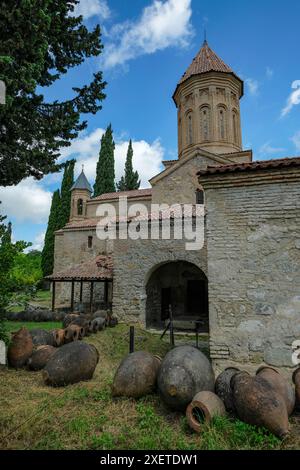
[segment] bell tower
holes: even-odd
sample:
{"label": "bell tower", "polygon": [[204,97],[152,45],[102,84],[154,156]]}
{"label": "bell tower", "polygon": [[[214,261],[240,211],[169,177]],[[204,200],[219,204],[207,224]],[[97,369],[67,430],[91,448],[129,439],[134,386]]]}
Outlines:
{"label": "bell tower", "polygon": [[199,147],[216,154],[223,154],[242,151],[240,108],[239,101],[243,95],[243,82],[233,71],[230,67],[223,62],[209,46],[206,39],[199,52],[179,82],[173,96],[178,112],[178,154],[181,159]]}
{"label": "bell tower", "polygon": [[91,197],[92,189],[84,173],[84,169],[82,166],[82,171],[75,182],[71,189],[71,206],[70,221],[79,220],[83,220],[86,216],[86,206],[87,200]]}

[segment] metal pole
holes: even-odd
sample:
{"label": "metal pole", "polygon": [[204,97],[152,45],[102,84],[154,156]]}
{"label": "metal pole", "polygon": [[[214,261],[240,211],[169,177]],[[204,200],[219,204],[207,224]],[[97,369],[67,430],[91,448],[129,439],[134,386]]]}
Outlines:
{"label": "metal pole", "polygon": [[130,337],[129,352],[132,353],[134,352],[134,326],[130,326]]}
{"label": "metal pole", "polygon": [[172,308],[170,304],[169,307],[170,323],[170,343],[173,348],[175,346],[174,335],[173,321]]}

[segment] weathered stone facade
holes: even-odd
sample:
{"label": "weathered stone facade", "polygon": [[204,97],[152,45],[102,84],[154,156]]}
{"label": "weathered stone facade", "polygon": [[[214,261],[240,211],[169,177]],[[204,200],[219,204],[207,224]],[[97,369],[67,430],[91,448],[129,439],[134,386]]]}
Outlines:
{"label": "weathered stone facade", "polygon": [[205,189],[207,218],[208,268],[210,311],[210,329],[211,355],[217,366],[222,367],[230,361],[245,364],[250,363],[259,364],[264,363],[279,367],[293,367],[292,358],[292,342],[300,337],[300,169],[288,168],[222,175],[200,176],[200,181]]}
{"label": "weathered stone facade", "polygon": [[115,243],[114,256],[114,284],[113,309],[120,319],[127,322],[135,322],[137,321],[146,326],[146,304],[147,298],[146,291],[146,287],[152,273],[160,266],[166,263],[180,261],[185,261],[197,266],[206,276],[207,272],[207,268],[206,245],[199,252],[185,250],[185,240],[119,240]]}

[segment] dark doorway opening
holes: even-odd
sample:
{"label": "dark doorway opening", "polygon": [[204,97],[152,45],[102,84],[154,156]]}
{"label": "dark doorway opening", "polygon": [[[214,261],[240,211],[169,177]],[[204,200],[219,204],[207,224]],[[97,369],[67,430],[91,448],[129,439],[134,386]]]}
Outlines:
{"label": "dark doorway opening", "polygon": [[148,281],[146,288],[147,299],[146,304],[146,326],[161,329],[165,327],[171,308],[173,319],[178,325],[182,324],[182,329],[191,329],[188,325],[193,323],[196,320],[200,321],[200,332],[208,332],[209,325],[208,308],[208,282],[206,276],[198,267],[191,263],[183,261],[165,263],[158,267],[151,275]]}

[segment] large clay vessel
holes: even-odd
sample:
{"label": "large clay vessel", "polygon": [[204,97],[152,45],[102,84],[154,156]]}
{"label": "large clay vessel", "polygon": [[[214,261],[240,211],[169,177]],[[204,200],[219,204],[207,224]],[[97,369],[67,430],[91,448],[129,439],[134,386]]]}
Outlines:
{"label": "large clay vessel", "polygon": [[257,369],[256,375],[261,377],[265,379],[274,389],[276,391],[282,396],[286,404],[288,415],[291,415],[294,409],[295,405],[295,391],[293,387],[276,369],[269,367],[264,366]]}
{"label": "large clay vessel", "polygon": [[214,373],[210,362],[206,356],[196,348],[191,346],[180,346],[173,349],[167,353],[161,364],[158,375],[158,387],[162,400],[170,407],[179,410],[185,410],[187,406],[192,400],[198,391],[214,391],[214,383],[215,385]]}
{"label": "large clay vessel", "polygon": [[234,367],[227,367],[217,378],[215,384],[215,392],[224,403],[226,410],[232,412],[234,411],[234,406],[233,402],[232,389],[230,384],[232,377],[240,370]]}
{"label": "large clay vessel", "polygon": [[215,393],[208,391],[203,391],[197,393],[190,404],[188,406],[186,410],[186,415],[189,426],[196,432],[200,433],[203,428],[203,423],[210,423],[213,418],[217,416],[225,416],[226,412],[224,403]]}
{"label": "large clay vessel", "polygon": [[268,381],[258,375],[253,377],[244,372],[239,372],[232,377],[231,381],[231,385],[233,389],[233,398],[235,408],[240,419],[245,422],[252,425],[263,426],[278,437],[283,438],[288,434],[289,430],[288,415],[286,405],[282,395],[275,391]]}
{"label": "large clay vessel", "polygon": [[56,329],[52,331],[52,334],[54,338],[54,346],[59,347],[63,345],[64,344],[64,340],[65,330],[63,329]]}
{"label": "large clay vessel", "polygon": [[117,370],[114,379],[112,387],[112,396],[123,396],[137,398],[153,392],[156,384],[157,375],[160,364],[159,359],[148,352],[143,351],[139,351],[130,354],[124,358]]}
{"label": "large clay vessel", "polygon": [[43,371],[43,377],[46,384],[54,386],[62,386],[79,382],[91,379],[93,375],[99,359],[99,355],[97,349],[92,345],[82,342],[77,341],[62,346],[48,361]]}
{"label": "large clay vessel", "polygon": [[43,369],[46,365],[49,360],[57,350],[55,347],[48,345],[42,345],[44,346],[39,346],[33,353],[31,357],[28,360],[27,364],[29,368],[30,369],[35,371]]}
{"label": "large clay vessel", "polygon": [[20,368],[24,366],[29,358],[32,354],[33,350],[33,342],[30,333],[27,328],[23,327],[16,332],[12,333],[12,337],[11,342],[8,349],[8,361],[9,365],[15,368]]}
{"label": "large clay vessel", "polygon": [[34,346],[48,345],[53,346],[54,346],[54,338],[51,332],[46,330],[40,329],[34,329],[30,331],[30,333]]}

